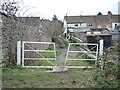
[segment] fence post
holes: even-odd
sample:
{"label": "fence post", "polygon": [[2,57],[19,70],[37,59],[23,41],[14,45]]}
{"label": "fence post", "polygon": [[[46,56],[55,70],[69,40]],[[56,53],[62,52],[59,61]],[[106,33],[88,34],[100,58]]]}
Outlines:
{"label": "fence post", "polygon": [[[99,54],[100,57],[103,55],[103,40],[100,40],[100,43]],[[101,57],[100,60],[100,68],[103,69],[103,59]]]}
{"label": "fence post", "polygon": [[20,65],[21,63],[21,41],[17,41],[17,65]]}

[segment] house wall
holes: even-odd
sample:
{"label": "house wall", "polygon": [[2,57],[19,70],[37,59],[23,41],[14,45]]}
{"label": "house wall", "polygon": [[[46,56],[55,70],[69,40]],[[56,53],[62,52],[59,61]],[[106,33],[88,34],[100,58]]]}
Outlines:
{"label": "house wall", "polygon": [[65,24],[63,24],[64,28],[64,33],[67,33],[67,23],[65,19],[63,23]]}
{"label": "house wall", "polygon": [[111,23],[97,23],[95,28],[112,28],[112,27]]}
{"label": "house wall", "polygon": [[78,28],[83,27],[87,27],[87,25],[88,24],[84,23],[79,24],[81,23],[76,23],[72,24],[68,24],[67,28],[68,27]]}
{"label": "house wall", "polygon": [[85,27],[90,28],[99,28],[97,27],[101,26],[101,28],[112,28],[112,24],[108,23],[87,23],[85,26]]}
{"label": "house wall", "polygon": [[[87,28],[96,28],[96,23],[87,23]],[[92,25],[92,26],[91,27],[91,25]]]}
{"label": "house wall", "polygon": [[115,24],[119,25],[120,27],[120,23],[116,22],[112,23],[112,27],[113,31],[115,28]]}
{"label": "house wall", "polygon": [[[112,28],[113,27],[114,28],[112,24],[110,23],[84,23],[80,25],[79,23],[76,23],[72,24],[67,24],[67,27],[76,28],[84,27],[91,28]],[[78,26],[74,26],[77,24],[78,24]]]}

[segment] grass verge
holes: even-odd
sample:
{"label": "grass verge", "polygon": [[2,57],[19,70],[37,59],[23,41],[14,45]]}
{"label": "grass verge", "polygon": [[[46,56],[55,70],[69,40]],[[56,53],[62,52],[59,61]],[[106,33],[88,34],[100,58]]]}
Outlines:
{"label": "grass verge", "polygon": [[66,72],[58,73],[51,73],[45,72],[45,69],[33,69],[17,68],[12,69],[10,68],[3,68],[3,73],[2,77],[3,76],[2,80],[3,84],[3,88],[86,88],[95,87],[96,85],[92,78],[92,77],[94,74],[94,70],[90,69],[92,70],[75,69],[70,69]]}

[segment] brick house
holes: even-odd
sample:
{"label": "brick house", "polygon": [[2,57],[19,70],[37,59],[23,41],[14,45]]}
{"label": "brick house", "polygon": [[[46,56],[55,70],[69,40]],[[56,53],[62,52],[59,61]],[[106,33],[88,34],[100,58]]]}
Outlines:
{"label": "brick house", "polygon": [[113,14],[109,11],[108,10],[108,15],[90,15],[86,16],[88,15],[84,16],[80,15],[82,16],[64,16],[64,29],[65,29],[64,33],[68,32],[67,31],[67,29],[76,29],[80,30],[82,28],[91,28],[89,29],[93,28],[91,29],[96,28],[107,28],[113,30],[119,25],[120,25],[120,14],[115,15]]}

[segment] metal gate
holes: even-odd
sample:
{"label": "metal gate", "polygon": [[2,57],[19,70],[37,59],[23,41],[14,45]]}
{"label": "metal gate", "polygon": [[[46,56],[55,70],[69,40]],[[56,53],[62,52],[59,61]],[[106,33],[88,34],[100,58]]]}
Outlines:
{"label": "metal gate", "polygon": [[[88,43],[69,43],[67,53],[65,62],[65,66],[67,66],[67,68],[94,68],[96,66],[98,55],[98,44]],[[92,63],[92,67],[91,64],[87,65],[84,65],[84,62]]]}
{"label": "metal gate", "polygon": [[[65,59],[63,67],[58,66],[56,58],[56,50],[55,43],[49,42],[37,42],[23,41],[21,45],[21,41],[18,41],[17,44],[17,65],[21,65],[22,63],[22,67],[33,68],[53,68],[53,70],[60,69],[58,70],[63,70],[63,71],[68,69],[69,68],[95,68],[96,66],[97,61],[98,57],[98,44],[88,43],[69,43],[66,56],[66,59]],[[88,65],[83,65],[85,61],[86,62],[92,63],[93,64],[89,64],[94,66],[90,66],[87,64]],[[37,62],[37,64],[39,64],[39,60],[40,61],[40,65],[34,65],[33,64]],[[32,65],[29,65],[28,61],[32,63]],[[44,62],[48,64],[41,64],[42,63]],[[22,54],[21,51],[21,46],[22,48]],[[21,57],[22,55],[22,59],[21,61]],[[101,50],[100,52],[102,52]],[[82,61],[84,62],[81,62]]]}
{"label": "metal gate", "polygon": [[[37,42],[23,41],[22,44],[22,67],[36,68],[40,67],[38,68],[54,68],[52,67],[57,66],[56,57],[56,52],[55,43],[49,42]],[[19,50],[20,45],[20,41],[18,41],[18,51],[19,49],[18,54],[19,55],[17,61],[19,65],[21,63],[20,54],[20,48]],[[33,63],[38,62],[36,63],[41,65],[29,65],[30,61],[31,62]],[[44,63],[48,63],[46,64],[44,66]]]}

